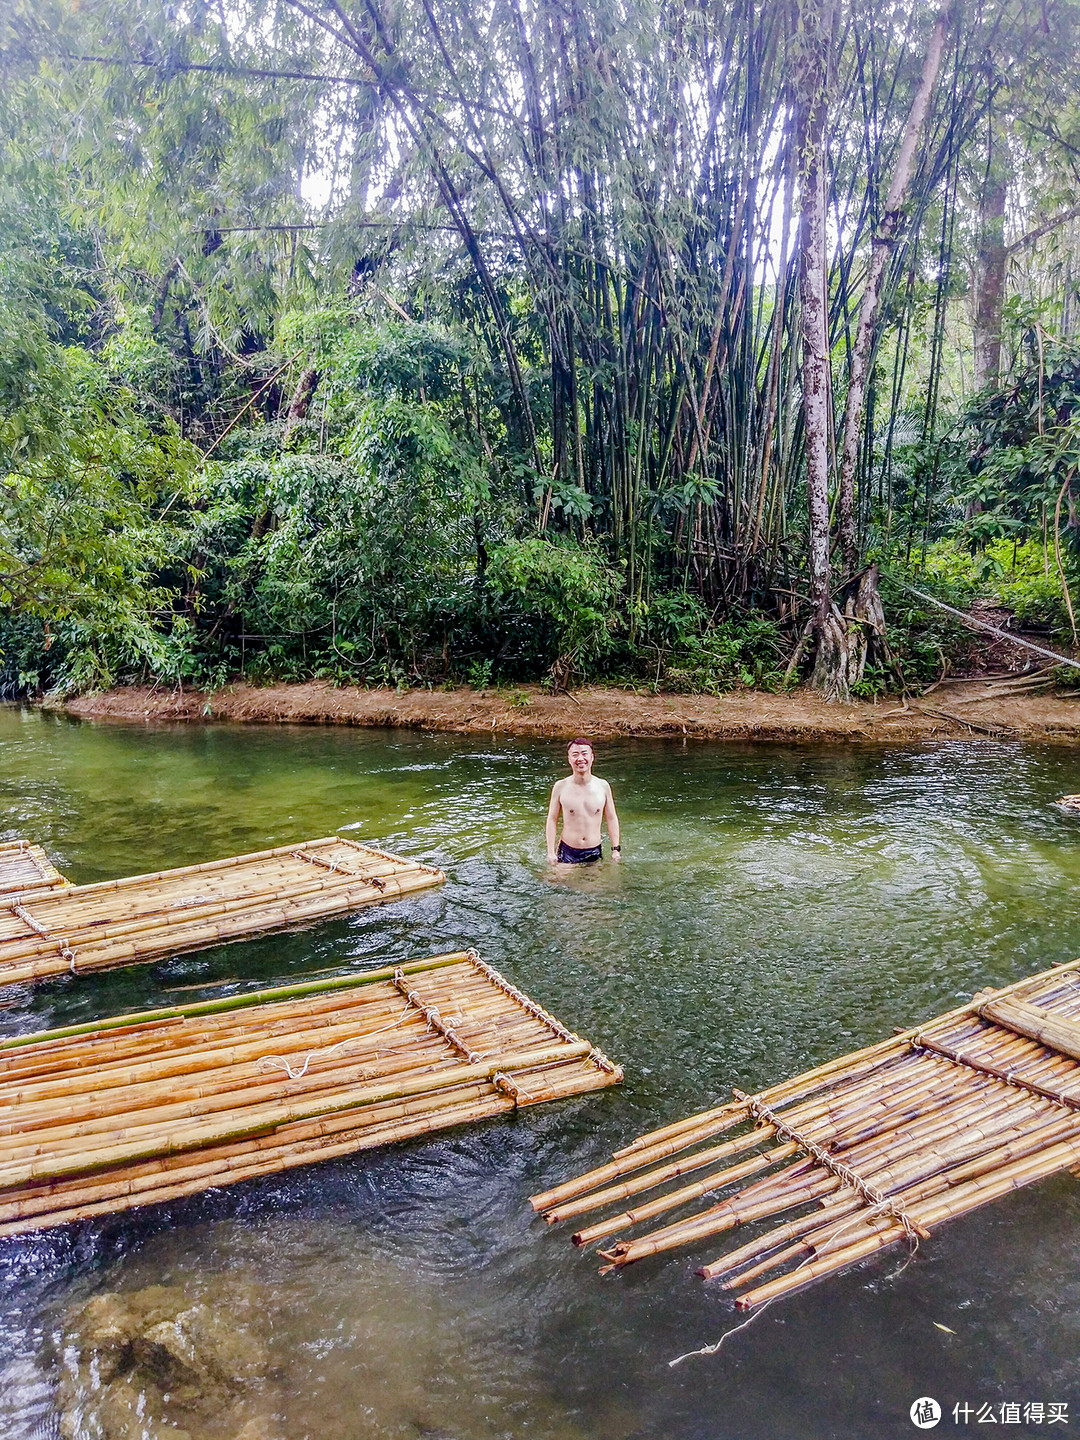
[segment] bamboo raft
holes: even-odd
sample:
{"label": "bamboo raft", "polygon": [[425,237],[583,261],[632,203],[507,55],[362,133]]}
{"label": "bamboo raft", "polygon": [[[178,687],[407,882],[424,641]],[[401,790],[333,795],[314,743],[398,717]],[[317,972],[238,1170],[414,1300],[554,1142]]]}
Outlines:
{"label": "bamboo raft", "polygon": [[52,864],[41,847],[24,839],[0,843],[0,905],[19,899],[26,890],[45,891],[68,887],[70,883]]}
{"label": "bamboo raft", "polygon": [[[0,855],[0,986],[146,961],[348,912],[367,904],[393,900],[446,880],[442,871],[334,836],[205,863],[83,886],[68,885],[37,848],[18,841]],[[13,890],[33,865],[42,869],[40,883]]]}
{"label": "bamboo raft", "polygon": [[599,1168],[532,1198],[532,1205],[551,1223],[609,1211],[604,1218],[588,1219],[572,1238],[578,1246],[605,1241],[602,1273],[684,1245],[698,1245],[741,1226],[762,1225],[752,1239],[701,1265],[697,1274],[742,1292],[736,1304],[746,1310],[801,1288],[901,1241],[915,1249],[938,1225],[1062,1170],[1080,1167],[1080,960],[1004,988],[979,993],[970,1003],[914,1029],[750,1096],[735,1089],[733,1101],[639,1137]]}
{"label": "bamboo raft", "polygon": [[623,1072],[469,950],[360,974],[121,1017],[0,1041],[0,1235],[15,1234],[175,1198],[619,1083]]}

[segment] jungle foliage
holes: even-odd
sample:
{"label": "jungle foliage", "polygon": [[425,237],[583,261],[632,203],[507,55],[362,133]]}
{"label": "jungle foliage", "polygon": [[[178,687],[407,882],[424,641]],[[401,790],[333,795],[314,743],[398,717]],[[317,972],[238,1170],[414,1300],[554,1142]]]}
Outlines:
{"label": "jungle foliage", "polygon": [[[1003,0],[971,9],[863,0],[713,7],[505,0],[318,1],[12,0],[0,18],[0,688],[86,687],[132,676],[211,687],[238,677],[428,684],[544,678],[558,687],[592,676],[680,690],[780,684],[819,587],[839,587],[870,560],[965,604],[993,596],[1059,643],[1074,643],[1080,444],[1077,9],[1072,0]],[[824,259],[827,503],[815,553],[804,406],[806,243],[799,216],[813,134],[831,239]],[[885,578],[892,664],[858,671],[856,694],[933,679],[961,638]],[[843,489],[844,402],[856,382],[854,470]],[[894,180],[924,96],[906,187]],[[881,296],[861,328],[860,309],[873,273]]]}

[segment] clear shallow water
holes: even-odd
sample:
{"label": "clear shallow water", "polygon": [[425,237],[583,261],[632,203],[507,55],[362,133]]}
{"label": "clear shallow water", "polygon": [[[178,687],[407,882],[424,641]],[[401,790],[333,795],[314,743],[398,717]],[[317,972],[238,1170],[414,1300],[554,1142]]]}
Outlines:
{"label": "clear shallow water", "polygon": [[1080,787],[1080,752],[977,742],[898,750],[710,746],[663,742],[605,743],[597,769],[614,783],[628,858],[552,881],[544,864],[543,815],[561,746],[342,729],[88,726],[0,707],[0,837],[32,836],[80,883],[204,859],[341,830],[446,868],[446,889],[299,932],[22,992],[0,1014],[0,1032],[11,1033],[335,969],[361,968],[469,944],[627,1067],[625,1086],[437,1138],[26,1240],[0,1242],[0,1436],[26,1440],[49,1409],[56,1377],[55,1336],[66,1307],[101,1290],[228,1279],[265,1286],[278,1374],[274,1398],[282,1440],[793,1440],[868,1440],[916,1433],[906,1415],[915,1396],[934,1394],[947,1409],[939,1433],[985,1433],[952,1423],[954,1402],[1066,1401],[1080,1423],[1080,1187],[1067,1175],[943,1228],[905,1269],[898,1250],[772,1307],[712,1359],[666,1363],[738,1322],[729,1300],[692,1274],[723,1245],[674,1252],[610,1278],[530,1213],[527,1195],[598,1162],[642,1130],[872,1041],[994,985],[1080,954],[1080,823],[1063,818],[1049,802]]}

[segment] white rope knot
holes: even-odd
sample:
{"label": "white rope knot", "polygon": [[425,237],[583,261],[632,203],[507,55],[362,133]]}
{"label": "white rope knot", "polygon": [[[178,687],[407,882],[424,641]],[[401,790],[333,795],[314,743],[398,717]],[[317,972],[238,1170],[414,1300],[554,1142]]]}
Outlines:
{"label": "white rope knot", "polygon": [[[294,1068],[287,1056],[270,1055],[261,1057],[257,1063],[259,1069],[264,1071],[273,1067],[281,1067],[289,1080],[298,1080],[304,1078],[311,1062],[316,1056],[325,1057],[353,1042],[354,1036],[349,1038],[323,1050],[318,1050],[307,1053],[303,1058],[303,1063],[298,1068]],[[356,1078],[369,1079],[376,1072],[361,1068],[355,1072]]]}
{"label": "white rope knot", "polygon": [[[308,1052],[304,1055],[302,1064],[295,1068],[286,1056],[270,1055],[260,1057],[256,1063],[258,1068],[265,1071],[269,1067],[281,1067],[290,1080],[302,1079],[306,1074],[311,1063],[316,1057],[325,1058],[351,1045],[396,1028],[402,1023],[411,1008],[407,1004],[398,1019],[390,1024],[360,1036],[349,1036],[330,1046]],[[356,1072],[360,1079],[370,1079],[375,1072],[361,1069]],[[377,1061],[380,1053],[375,1050],[373,1058]]]}
{"label": "white rope knot", "polygon": [[520,1086],[509,1076],[503,1072],[497,1071],[491,1077],[492,1083],[497,1090],[513,1099],[515,1108],[523,1101],[531,1101],[534,1097]]}

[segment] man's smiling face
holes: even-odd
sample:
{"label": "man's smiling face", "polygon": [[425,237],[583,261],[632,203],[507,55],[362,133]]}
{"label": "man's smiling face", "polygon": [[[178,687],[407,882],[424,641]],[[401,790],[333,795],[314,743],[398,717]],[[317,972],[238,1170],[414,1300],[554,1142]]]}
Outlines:
{"label": "man's smiling face", "polygon": [[593,760],[593,754],[591,746],[585,745],[574,745],[568,749],[568,761],[571,768],[576,774],[583,774],[587,772]]}

